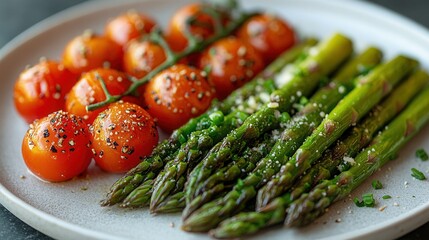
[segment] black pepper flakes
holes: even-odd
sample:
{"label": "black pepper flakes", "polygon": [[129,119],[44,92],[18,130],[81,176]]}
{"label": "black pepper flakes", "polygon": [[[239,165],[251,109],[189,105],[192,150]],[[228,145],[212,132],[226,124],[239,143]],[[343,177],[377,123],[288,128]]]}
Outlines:
{"label": "black pepper flakes", "polygon": [[56,148],[54,147],[56,146],[51,145],[50,150],[51,152],[56,153],[58,152]]}
{"label": "black pepper flakes", "polygon": [[43,136],[44,138],[48,138],[50,135],[49,131],[50,130],[47,129],[43,130]]}

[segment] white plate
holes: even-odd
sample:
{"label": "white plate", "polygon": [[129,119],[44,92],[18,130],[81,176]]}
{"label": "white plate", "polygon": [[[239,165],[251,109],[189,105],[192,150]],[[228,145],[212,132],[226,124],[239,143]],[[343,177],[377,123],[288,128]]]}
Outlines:
{"label": "white plate", "polygon": [[[190,1],[156,0],[132,0],[130,1],[102,1],[86,3],[65,11],[38,24],[18,37],[0,51],[0,110],[2,114],[0,121],[0,202],[18,217],[35,228],[52,237],[64,239],[115,239],[119,238],[138,239],[186,239],[209,238],[205,235],[186,233],[180,230],[180,216],[176,215],[151,216],[147,210],[126,210],[115,208],[101,208],[98,204],[110,186],[120,176],[104,174],[92,165],[89,170],[89,178],[57,184],[44,183],[36,179],[28,173],[21,157],[20,149],[21,141],[28,126],[15,114],[12,101],[12,89],[14,81],[26,64],[35,64],[42,55],[58,60],[63,48],[70,39],[89,27],[101,32],[103,26],[108,19],[133,7],[151,15],[164,24],[175,10]],[[352,196],[358,196],[366,192],[374,192],[379,207],[385,205],[386,209],[382,213],[376,208],[357,208],[349,199],[334,205],[328,213],[311,226],[300,230],[292,230],[276,228],[255,236],[256,239],[264,239],[366,238],[389,239],[405,234],[429,220],[429,196],[429,181],[416,181],[410,175],[410,168],[415,167],[428,172],[429,162],[421,162],[414,157],[415,150],[420,147],[429,148],[429,128],[425,128],[401,153],[398,159],[386,166],[372,178],[383,181],[384,189],[375,191],[370,187],[370,181],[365,182]],[[429,63],[429,33],[418,25],[393,13],[367,3],[350,1],[282,0],[261,1],[255,0],[242,0],[246,8],[257,8],[280,14],[290,21],[302,35],[310,35],[322,38],[328,36],[337,31],[344,33],[354,39],[358,50],[370,44],[381,47],[389,58],[399,53],[406,53],[419,59],[427,70]],[[394,197],[389,200],[380,199],[385,193]],[[341,223],[336,223],[335,219],[341,219]],[[86,192],[81,187],[89,187]],[[21,179],[21,174],[27,178]],[[169,226],[173,222],[175,227]]]}

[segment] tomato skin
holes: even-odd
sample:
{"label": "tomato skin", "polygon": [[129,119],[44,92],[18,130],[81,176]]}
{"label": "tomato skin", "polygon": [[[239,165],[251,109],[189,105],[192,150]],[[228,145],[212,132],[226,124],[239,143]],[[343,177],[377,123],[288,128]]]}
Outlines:
{"label": "tomato skin", "polygon": [[87,125],[83,119],[62,111],[57,111],[31,124],[29,129],[24,137],[22,144],[22,154],[25,162],[30,171],[41,179],[52,182],[59,182],[69,180],[85,171],[90,163],[92,158],[90,136]]}
{"label": "tomato skin", "polygon": [[180,64],[171,67],[161,72],[152,79],[147,85],[144,94],[145,103],[147,104],[148,111],[153,117],[157,118],[158,124],[165,131],[170,132],[186,123],[189,119],[197,116],[205,111],[209,106],[214,97],[214,90],[206,76],[205,72],[195,68]]}
{"label": "tomato skin", "polygon": [[156,125],[153,119],[144,109],[137,105],[130,103],[120,101],[110,105],[108,109],[99,114],[93,124],[91,141],[92,140],[94,152],[94,159],[99,167],[108,172],[121,173],[126,172],[137,165],[146,156],[150,154],[158,142],[158,133]]}
{"label": "tomato skin", "polygon": [[[111,95],[118,95],[123,93],[128,89],[131,84],[129,77],[125,73],[111,69],[104,69],[100,68],[83,74],[78,82],[73,87],[70,92],[65,104],[67,111],[83,118],[89,123],[92,123],[100,112],[107,108],[106,106],[92,111],[86,111],[86,106],[99,102],[104,101],[106,97],[103,91],[102,86],[97,76],[99,76],[103,79],[108,90]],[[132,97],[128,97],[128,99],[133,99]],[[134,101],[138,102],[140,101],[136,100]]]}
{"label": "tomato skin", "polygon": [[234,90],[253,78],[258,73],[264,68],[264,64],[260,55],[248,44],[235,37],[227,37],[216,42],[205,50],[200,58],[199,67],[202,69],[210,68],[210,78],[216,89],[216,94],[219,99],[223,99],[227,96]]}
{"label": "tomato skin", "polygon": [[129,74],[137,78],[142,78],[148,74],[151,71],[161,64],[166,60],[166,56],[164,51],[162,47],[158,45],[148,41],[138,42],[140,41],[132,40],[128,45],[124,53],[124,71]]}
{"label": "tomato skin", "polygon": [[67,68],[74,73],[79,74],[98,68],[105,67],[109,67],[114,69],[121,70],[122,66],[122,58],[123,52],[121,46],[106,37],[96,35],[89,31],[88,31],[83,34],[72,39],[66,46],[63,55],[63,62],[66,67]]}
{"label": "tomato skin", "polygon": [[293,28],[286,22],[278,17],[267,14],[260,15],[256,15],[245,22],[238,30],[237,34],[239,38],[251,44],[261,55],[263,57],[266,64],[271,62],[282,53],[294,45],[297,38]]}
{"label": "tomato skin", "polygon": [[113,19],[106,24],[105,31],[105,35],[110,39],[119,45],[123,47],[131,40],[142,36],[150,32],[156,24],[153,19],[145,15],[139,13],[135,11],[129,11],[124,14],[118,16]]}
{"label": "tomato skin", "polygon": [[202,12],[204,5],[200,3],[194,3],[181,8],[175,13],[170,21],[166,35],[166,38],[171,48],[175,51],[181,51],[187,47],[188,43],[187,39],[184,34],[187,20],[191,17],[197,16],[196,20],[206,26],[191,26],[190,31],[195,35],[205,39],[213,35],[214,31],[214,22],[212,17]]}
{"label": "tomato skin", "polygon": [[78,76],[72,73],[68,70],[60,63],[49,60],[42,60],[37,64],[23,71],[19,76],[14,87],[14,105],[19,114],[24,118],[26,122],[31,123],[36,119],[41,118],[55,111],[63,109],[67,94],[75,83],[77,82]]}

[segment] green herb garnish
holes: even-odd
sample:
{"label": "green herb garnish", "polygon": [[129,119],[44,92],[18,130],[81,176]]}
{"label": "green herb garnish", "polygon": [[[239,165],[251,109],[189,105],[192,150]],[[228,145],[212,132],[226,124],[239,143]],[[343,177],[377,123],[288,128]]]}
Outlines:
{"label": "green herb garnish", "polygon": [[420,171],[415,168],[412,168],[411,171],[412,171],[411,176],[419,180],[426,180],[426,176]]}
{"label": "green herb garnish", "polygon": [[375,201],[373,197],[373,194],[369,193],[362,195],[362,201],[359,200],[359,198],[355,197],[353,200],[357,207],[374,207],[375,203]]}
{"label": "green herb garnish", "polygon": [[386,199],[390,199],[393,198],[389,195],[384,195],[382,198],[386,200]]}
{"label": "green herb garnish", "polygon": [[422,160],[422,161],[426,161],[429,160],[429,157],[427,152],[423,149],[418,149],[416,152],[416,157]]}
{"label": "green herb garnish", "polygon": [[373,180],[372,183],[372,187],[377,190],[380,189],[384,188],[383,187],[382,183],[378,180]]}
{"label": "green herb garnish", "polygon": [[356,196],[353,200],[356,206],[359,207],[364,207],[365,205],[363,201],[360,201]]}
{"label": "green herb garnish", "polygon": [[375,203],[375,201],[373,197],[373,194],[367,193],[366,195],[365,193],[362,197],[363,202],[366,207],[374,207]]}

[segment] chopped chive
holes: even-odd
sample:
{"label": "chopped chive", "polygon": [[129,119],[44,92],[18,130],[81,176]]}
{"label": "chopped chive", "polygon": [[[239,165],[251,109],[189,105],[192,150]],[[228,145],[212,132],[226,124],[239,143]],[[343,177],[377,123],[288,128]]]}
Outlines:
{"label": "chopped chive", "polygon": [[412,172],[411,176],[419,180],[425,180],[426,178],[426,176],[420,171],[415,168],[413,168],[411,170]]}
{"label": "chopped chive", "polygon": [[372,187],[377,190],[380,189],[384,188],[383,187],[382,183],[378,180],[373,180],[372,183]]}
{"label": "chopped chive", "polygon": [[356,196],[353,200],[356,206],[359,207],[364,207],[365,205],[363,201],[360,201]]}
{"label": "chopped chive", "polygon": [[375,201],[373,197],[373,194],[367,193],[366,195],[365,193],[362,197],[363,202],[366,207],[374,207],[375,203]]}
{"label": "chopped chive", "polygon": [[309,101],[306,97],[305,98],[304,96],[300,98],[300,104],[304,106],[305,106]]}
{"label": "chopped chive", "polygon": [[393,198],[389,195],[384,195],[382,198],[386,200],[386,199],[390,199]]}
{"label": "chopped chive", "polygon": [[418,149],[416,152],[416,157],[422,160],[422,161],[426,161],[429,160],[429,157],[427,152],[423,149]]}

